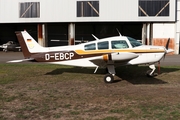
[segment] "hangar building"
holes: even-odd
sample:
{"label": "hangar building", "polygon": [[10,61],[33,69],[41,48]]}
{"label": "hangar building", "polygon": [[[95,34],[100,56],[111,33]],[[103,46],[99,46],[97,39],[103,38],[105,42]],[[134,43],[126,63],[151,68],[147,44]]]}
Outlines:
{"label": "hangar building", "polygon": [[112,1],[106,0],[0,0],[0,45],[10,40],[14,41],[18,41],[15,35],[15,31],[20,31],[25,30],[29,32],[42,46],[54,46],[69,45],[78,44],[79,41],[90,41],[95,39],[90,35],[93,34],[99,38],[108,37],[118,35],[117,28],[121,33],[122,35],[129,36],[141,40],[143,44],[161,45],[165,45],[168,38],[171,38],[170,47],[175,50],[174,54],[179,54],[180,26],[180,0],[110,0]]}

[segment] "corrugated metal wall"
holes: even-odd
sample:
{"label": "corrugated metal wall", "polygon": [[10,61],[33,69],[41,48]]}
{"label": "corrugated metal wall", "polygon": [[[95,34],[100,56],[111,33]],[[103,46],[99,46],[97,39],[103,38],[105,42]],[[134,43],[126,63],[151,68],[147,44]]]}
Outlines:
{"label": "corrugated metal wall", "polygon": [[[133,22],[152,21],[156,21],[160,22],[165,21],[171,22],[175,21],[176,9],[175,11],[176,5],[176,0],[167,0],[165,1],[169,1],[168,8],[169,6],[169,16],[147,16],[140,16],[142,15],[138,13],[146,9],[141,8],[140,0],[95,0],[97,1],[91,0],[87,0],[84,2],[81,0],[29,0],[31,1],[23,0],[0,0],[0,23],[13,23],[36,22],[93,22],[91,21],[97,22],[101,21],[102,22]],[[86,13],[91,15],[79,16],[78,13],[79,7],[82,7],[80,12],[85,12],[84,9],[88,9],[90,13]],[[32,12],[37,11],[37,14]],[[89,7],[84,7],[85,5]]]}

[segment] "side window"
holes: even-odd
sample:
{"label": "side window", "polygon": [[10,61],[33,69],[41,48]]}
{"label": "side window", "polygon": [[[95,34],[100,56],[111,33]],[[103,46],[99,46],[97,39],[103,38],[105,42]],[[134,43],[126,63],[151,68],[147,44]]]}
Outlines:
{"label": "side window", "polygon": [[87,50],[96,50],[96,46],[94,42],[93,44],[89,44],[84,46],[84,49]]}
{"label": "side window", "polygon": [[112,49],[120,49],[129,48],[128,43],[127,45],[126,41],[122,40],[120,41],[111,41]]}
{"label": "side window", "polygon": [[99,0],[78,0],[77,3],[77,17],[99,17]]}
{"label": "side window", "polygon": [[22,18],[40,18],[40,2],[21,2],[19,8],[19,17]]}
{"label": "side window", "polygon": [[109,49],[109,42],[107,41],[103,42],[98,42],[98,47],[99,51],[101,49]]}

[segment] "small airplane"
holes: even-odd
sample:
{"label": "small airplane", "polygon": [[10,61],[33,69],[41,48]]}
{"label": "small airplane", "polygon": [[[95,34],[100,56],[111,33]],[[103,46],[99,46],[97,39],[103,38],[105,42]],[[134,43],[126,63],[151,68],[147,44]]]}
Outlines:
{"label": "small airplane", "polygon": [[148,74],[146,75],[153,76],[154,76],[154,72],[156,68],[154,64],[158,62],[168,53],[173,51],[172,49],[168,49],[170,38],[168,41],[166,47],[162,46],[143,45],[135,39],[130,37],[122,36],[119,32],[119,36],[105,38],[103,39],[98,39],[96,36],[92,35],[96,40],[89,42],[76,45],[69,46],[49,47],[43,47],[38,44],[28,33],[27,31],[18,31],[20,32],[16,32],[17,37],[20,44],[21,45],[23,54],[25,59],[9,61],[8,63],[21,62],[26,61],[41,62],[53,64],[57,64],[74,66],[85,67],[94,67],[95,69],[94,74],[98,69],[99,67],[106,68],[107,68],[108,73],[104,77],[104,82],[107,83],[112,83],[114,80],[114,75],[116,74],[115,70],[115,66],[116,67],[124,65],[131,65],[148,64],[151,69],[151,71],[146,73]]}
{"label": "small airplane", "polygon": [[2,45],[0,45],[0,48],[4,48],[3,49],[4,52],[11,51],[21,51],[21,49],[20,45],[13,41],[8,41],[8,42]]}

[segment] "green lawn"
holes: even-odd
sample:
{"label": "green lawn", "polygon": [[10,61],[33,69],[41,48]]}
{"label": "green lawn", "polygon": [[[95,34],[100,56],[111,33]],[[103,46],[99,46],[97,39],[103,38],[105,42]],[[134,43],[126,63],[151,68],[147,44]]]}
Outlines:
{"label": "green lawn", "polygon": [[34,119],[43,119],[47,120],[52,119],[85,120],[117,120],[122,119],[126,120],[133,119],[139,120],[154,119],[162,120],[166,119],[175,120],[180,119],[180,93],[179,95],[180,87],[180,66],[176,66],[161,67],[161,74],[160,74],[154,78],[149,78],[145,76],[145,72],[148,70],[148,66],[125,66],[117,68],[116,71],[115,82],[111,84],[107,84],[103,82],[103,78],[106,73],[104,69],[99,69],[96,74],[93,73],[95,68],[84,68],[65,66],[42,64],[0,64],[0,119],[4,120],[15,119],[13,120]]}

